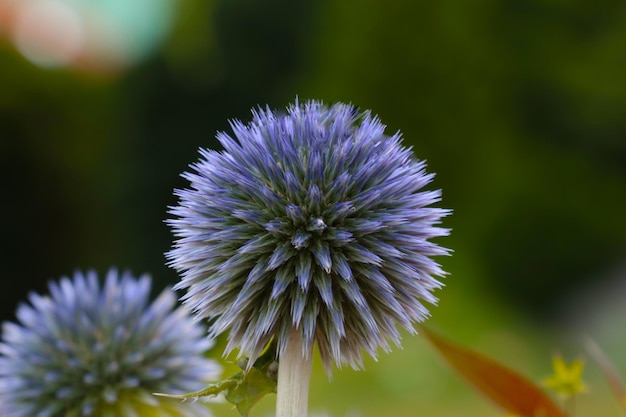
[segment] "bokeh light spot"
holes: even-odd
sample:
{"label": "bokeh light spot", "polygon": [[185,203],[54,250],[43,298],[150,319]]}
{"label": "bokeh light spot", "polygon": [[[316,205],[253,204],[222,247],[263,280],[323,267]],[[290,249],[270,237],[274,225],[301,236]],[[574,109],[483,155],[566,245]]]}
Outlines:
{"label": "bokeh light spot", "polygon": [[19,51],[29,60],[40,67],[49,68],[65,67],[72,63],[82,51],[85,41],[85,35],[84,26],[80,15],[76,9],[64,2],[56,0],[41,0],[32,2],[20,9],[13,31],[14,41]]}

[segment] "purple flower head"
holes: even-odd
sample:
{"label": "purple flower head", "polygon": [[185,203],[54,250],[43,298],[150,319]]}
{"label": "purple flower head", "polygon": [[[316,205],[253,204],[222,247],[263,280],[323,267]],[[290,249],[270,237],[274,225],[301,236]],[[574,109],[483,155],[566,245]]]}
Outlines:
{"label": "purple flower head", "polygon": [[183,393],[203,388],[208,379],[217,377],[219,366],[202,355],[211,345],[211,341],[204,337],[204,329],[191,318],[186,308],[175,308],[176,298],[172,290],[164,290],[154,302],[149,302],[151,280],[147,275],[135,279],[127,273],[120,277],[115,270],[110,270],[101,288],[96,272],[79,273],[49,285],[50,295],[30,294],[28,303],[21,304],[16,311],[18,323],[4,322],[2,329],[2,339],[0,343],[0,414],[4,417],[128,416],[152,415],[197,417],[210,415],[206,406],[153,397],[152,392]]}
{"label": "purple flower head", "polygon": [[436,303],[431,291],[443,285],[435,278],[445,274],[431,256],[449,253],[428,239],[448,235],[448,230],[437,226],[449,210],[428,206],[440,200],[440,191],[422,191],[434,176],[424,172],[425,164],[413,157],[411,149],[402,146],[400,133],[388,137],[378,118],[344,103],[328,107],[316,101],[292,105],[286,114],[259,109],[253,112],[253,121],[247,125],[235,120],[231,125],[235,137],[220,132],[217,137],[224,151],[200,150],[202,157],[184,176],[191,184],[190,189],[178,190],[179,204],[169,212],[177,218],[168,221],[177,239],[168,255],[170,265],[183,275],[175,288],[188,290],[182,299],[201,318],[209,318],[212,337],[230,329],[226,354],[235,349],[254,360],[271,340],[277,340],[279,354],[285,349],[292,326],[300,330],[306,352],[316,343],[328,372],[334,363],[361,367],[363,351],[375,357],[378,349],[390,350],[389,341],[400,344],[398,326],[414,332],[413,323],[422,321],[430,314],[422,302]]}

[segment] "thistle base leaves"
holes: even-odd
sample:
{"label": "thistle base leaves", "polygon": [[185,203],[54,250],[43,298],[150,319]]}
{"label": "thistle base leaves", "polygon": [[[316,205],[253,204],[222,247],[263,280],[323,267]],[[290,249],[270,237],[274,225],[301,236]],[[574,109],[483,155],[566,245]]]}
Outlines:
{"label": "thistle base leaves", "polygon": [[276,349],[273,343],[263,355],[262,354],[248,370],[246,365],[241,365],[242,371],[219,383],[213,384],[202,390],[180,395],[175,395],[163,393],[155,393],[152,395],[182,400],[197,400],[203,397],[213,397],[223,394],[226,400],[235,405],[240,414],[244,417],[247,417],[251,409],[267,394],[276,393],[278,362],[276,358]]}

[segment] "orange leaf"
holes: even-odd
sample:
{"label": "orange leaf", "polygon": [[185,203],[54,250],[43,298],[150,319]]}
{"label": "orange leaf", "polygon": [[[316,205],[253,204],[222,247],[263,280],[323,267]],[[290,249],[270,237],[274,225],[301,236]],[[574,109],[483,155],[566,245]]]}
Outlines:
{"label": "orange leaf", "polygon": [[477,389],[506,410],[520,417],[566,417],[565,413],[559,409],[547,395],[531,382],[516,372],[504,366],[485,356],[448,341],[423,327],[422,331],[438,351],[454,369],[474,385]]}

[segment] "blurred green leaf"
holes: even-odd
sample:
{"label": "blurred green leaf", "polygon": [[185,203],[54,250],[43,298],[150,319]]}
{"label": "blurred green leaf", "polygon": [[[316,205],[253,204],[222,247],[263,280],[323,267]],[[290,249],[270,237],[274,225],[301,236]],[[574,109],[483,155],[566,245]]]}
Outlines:
{"label": "blurred green leaf", "polygon": [[504,366],[485,356],[453,343],[443,338],[432,331],[422,328],[422,332],[429,340],[435,348],[457,372],[463,376],[479,390],[493,401],[508,411],[520,417],[566,417],[564,412],[560,410],[548,396],[531,382],[516,372]]}

